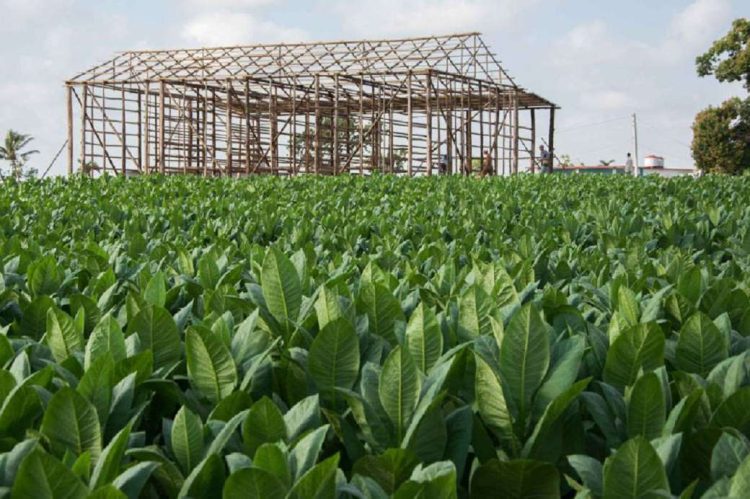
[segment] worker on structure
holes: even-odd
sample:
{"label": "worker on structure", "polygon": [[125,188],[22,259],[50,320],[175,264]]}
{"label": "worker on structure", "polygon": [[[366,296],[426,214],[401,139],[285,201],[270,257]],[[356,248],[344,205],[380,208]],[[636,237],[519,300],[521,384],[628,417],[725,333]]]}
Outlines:
{"label": "worker on structure", "polygon": [[491,155],[490,155],[489,151],[485,151],[482,162],[481,177],[482,178],[489,175],[490,176],[493,174],[492,161]]}
{"label": "worker on structure", "polygon": [[540,145],[540,159],[541,173],[552,173],[552,157],[549,151],[547,151],[544,145]]}
{"label": "worker on structure", "polygon": [[631,153],[627,153],[627,157],[625,165],[625,174],[631,175],[633,174],[634,164]]}
{"label": "worker on structure", "polygon": [[449,166],[449,157],[446,153],[440,156],[440,157],[438,165],[440,175],[446,175],[448,174]]}

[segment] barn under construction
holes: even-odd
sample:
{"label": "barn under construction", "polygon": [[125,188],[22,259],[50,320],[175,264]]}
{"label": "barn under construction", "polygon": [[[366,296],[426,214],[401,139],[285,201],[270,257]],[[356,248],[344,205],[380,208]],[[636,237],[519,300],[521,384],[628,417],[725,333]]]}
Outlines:
{"label": "barn under construction", "polygon": [[372,40],[243,46],[217,48],[126,52],[67,81],[68,149],[68,173],[135,175],[153,173],[222,176],[319,174],[323,175],[389,173],[408,175],[467,174],[476,170],[487,152],[496,175],[539,169],[535,151],[545,141],[554,152],[555,104],[516,85],[478,33],[393,40]]}

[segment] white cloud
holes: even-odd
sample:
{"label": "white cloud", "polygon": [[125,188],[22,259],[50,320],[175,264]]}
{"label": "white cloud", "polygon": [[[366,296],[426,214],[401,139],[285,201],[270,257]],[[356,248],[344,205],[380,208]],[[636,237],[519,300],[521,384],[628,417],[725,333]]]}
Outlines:
{"label": "white cloud", "polygon": [[526,10],[533,6],[539,0],[389,0],[358,2],[347,0],[338,0],[333,3],[333,10],[339,15],[342,25],[347,32],[362,36],[423,35],[427,33],[438,34],[446,34],[466,31],[498,29],[512,27],[515,20]]}
{"label": "white cloud", "polygon": [[284,41],[288,42],[301,41],[307,38],[306,34],[303,30],[283,27],[271,21],[264,20],[252,14],[241,12],[219,11],[199,15],[188,21],[182,32],[182,36],[191,43],[195,43],[206,46],[218,46],[255,43],[276,42]]}
{"label": "white cloud", "polygon": [[185,0],[186,4],[200,7],[221,8],[249,8],[260,7],[278,3],[278,0]]}

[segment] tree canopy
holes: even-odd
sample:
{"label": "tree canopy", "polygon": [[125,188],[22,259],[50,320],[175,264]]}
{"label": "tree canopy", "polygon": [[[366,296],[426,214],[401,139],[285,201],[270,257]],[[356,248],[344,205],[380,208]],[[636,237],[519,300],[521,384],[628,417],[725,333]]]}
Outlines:
{"label": "tree canopy", "polygon": [[[697,115],[693,127],[694,137],[692,145],[692,154],[698,168],[703,171],[720,173],[739,174],[750,167],[750,99],[736,97],[728,100],[718,107],[709,107]],[[697,73],[702,77],[713,75],[718,81],[727,83],[742,82],[747,90],[750,91],[750,20],[742,18],[734,21],[731,29],[724,37],[716,41],[708,51],[697,58]]]}
{"label": "tree canopy", "polygon": [[743,18],[735,20],[729,33],[715,42],[707,52],[698,57],[696,61],[698,73],[701,77],[713,75],[721,82],[742,82],[747,90],[750,91],[750,20]]}

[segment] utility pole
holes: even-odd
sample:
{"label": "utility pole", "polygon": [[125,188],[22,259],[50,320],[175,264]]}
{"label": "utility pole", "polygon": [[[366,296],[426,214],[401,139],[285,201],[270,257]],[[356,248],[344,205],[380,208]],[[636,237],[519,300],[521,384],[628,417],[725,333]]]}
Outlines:
{"label": "utility pole", "polygon": [[632,115],[633,129],[634,153],[634,161],[635,165],[634,172],[634,176],[638,177],[640,176],[639,165],[640,165],[639,158],[638,135],[637,115],[635,113]]}

